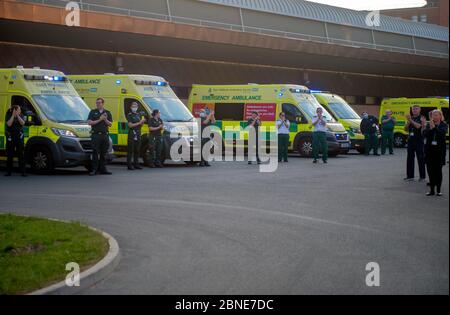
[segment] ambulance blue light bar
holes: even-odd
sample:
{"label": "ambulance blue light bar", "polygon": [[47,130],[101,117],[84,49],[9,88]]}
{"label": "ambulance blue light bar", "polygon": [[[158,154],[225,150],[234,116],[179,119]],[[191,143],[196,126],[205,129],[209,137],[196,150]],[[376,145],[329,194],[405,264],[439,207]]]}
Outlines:
{"label": "ambulance blue light bar", "polygon": [[168,86],[168,84],[167,82],[159,81],[149,81],[139,80],[135,80],[135,84],[138,85],[155,86],[164,87]]}
{"label": "ambulance blue light bar", "polygon": [[311,91],[308,89],[300,89],[296,88],[298,89],[290,89],[291,94],[292,93],[303,94],[311,94]]}
{"label": "ambulance blue light bar", "polygon": [[60,82],[65,82],[69,80],[65,77],[61,76],[56,76],[38,75],[24,75],[24,79],[30,81],[41,81]]}

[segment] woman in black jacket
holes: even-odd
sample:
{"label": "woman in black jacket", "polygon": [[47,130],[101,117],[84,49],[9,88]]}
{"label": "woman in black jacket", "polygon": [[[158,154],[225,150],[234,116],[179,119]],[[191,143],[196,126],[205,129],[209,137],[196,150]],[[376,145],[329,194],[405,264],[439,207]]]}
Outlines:
{"label": "woman in black jacket", "polygon": [[436,188],[437,190],[437,195],[442,197],[441,186],[442,188],[443,176],[442,169],[445,164],[446,166],[446,135],[448,130],[448,126],[444,121],[444,116],[440,110],[435,110],[430,113],[430,122],[429,124],[424,132],[425,142],[425,161],[426,163],[430,181],[430,191],[426,196],[432,196],[436,195]]}

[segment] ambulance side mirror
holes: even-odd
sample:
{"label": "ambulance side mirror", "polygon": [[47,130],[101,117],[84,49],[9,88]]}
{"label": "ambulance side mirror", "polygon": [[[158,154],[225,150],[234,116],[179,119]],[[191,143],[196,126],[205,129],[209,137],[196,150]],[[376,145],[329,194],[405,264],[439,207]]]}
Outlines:
{"label": "ambulance side mirror", "polygon": [[297,124],[304,124],[308,123],[305,117],[301,116],[297,116],[296,119]]}
{"label": "ambulance side mirror", "polygon": [[39,118],[32,112],[27,112],[26,115],[26,126],[32,126],[41,125],[41,122]]}

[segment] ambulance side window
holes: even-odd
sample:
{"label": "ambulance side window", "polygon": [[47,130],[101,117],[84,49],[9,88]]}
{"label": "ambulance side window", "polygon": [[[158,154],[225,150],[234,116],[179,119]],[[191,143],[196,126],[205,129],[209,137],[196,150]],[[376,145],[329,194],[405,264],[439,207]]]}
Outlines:
{"label": "ambulance side window", "polygon": [[244,118],[244,114],[245,104],[241,103],[216,103],[215,106],[215,116],[217,120],[222,121],[242,121]]}
{"label": "ambulance side window", "polygon": [[304,124],[308,122],[302,113],[298,108],[298,107],[292,104],[291,104],[286,103],[282,105],[282,111],[286,114],[286,118],[292,123],[299,123]]}
{"label": "ambulance side window", "polygon": [[12,96],[11,103],[11,105],[18,105],[21,107],[22,113],[26,117],[27,121],[27,125],[41,125],[41,122],[39,117],[35,109],[31,103],[26,97],[20,96],[14,95],[16,96]]}
{"label": "ambulance side window", "polygon": [[[425,116],[427,119],[428,120],[429,120],[429,116],[430,112],[431,112],[437,109],[436,107],[421,107],[421,115]],[[411,110],[411,116],[412,114],[412,108]]]}
{"label": "ambulance side window", "polygon": [[422,108],[422,115],[424,115],[427,119],[428,121],[429,119],[430,112],[431,112],[437,109],[436,107],[424,107],[426,108]]}
{"label": "ambulance side window", "polygon": [[442,110],[444,117],[446,123],[449,124],[450,122],[449,112],[449,108],[442,108]]}
{"label": "ambulance side window", "polygon": [[138,113],[146,117],[149,117],[149,114],[146,110],[142,104],[142,103],[135,99],[128,98],[124,100],[124,114],[126,119],[127,115],[131,112],[131,107],[132,103],[136,102],[139,106]]}

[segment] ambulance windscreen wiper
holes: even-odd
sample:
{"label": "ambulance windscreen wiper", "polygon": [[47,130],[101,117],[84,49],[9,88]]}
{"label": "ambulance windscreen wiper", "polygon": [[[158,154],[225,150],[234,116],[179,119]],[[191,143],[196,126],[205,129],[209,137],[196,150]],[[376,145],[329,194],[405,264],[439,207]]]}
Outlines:
{"label": "ambulance windscreen wiper", "polygon": [[193,118],[192,118],[188,120],[168,120],[166,121],[170,123],[185,122],[191,122],[195,119]]}
{"label": "ambulance windscreen wiper", "polygon": [[84,124],[88,122],[85,120],[65,120],[63,121],[58,121],[58,123],[69,124]]}

